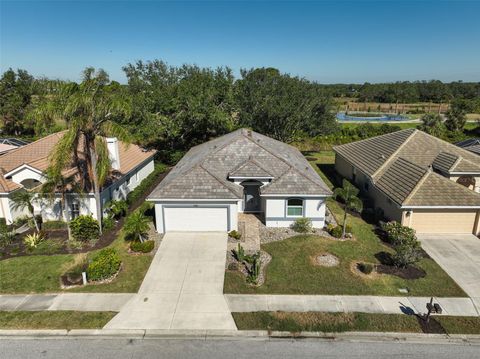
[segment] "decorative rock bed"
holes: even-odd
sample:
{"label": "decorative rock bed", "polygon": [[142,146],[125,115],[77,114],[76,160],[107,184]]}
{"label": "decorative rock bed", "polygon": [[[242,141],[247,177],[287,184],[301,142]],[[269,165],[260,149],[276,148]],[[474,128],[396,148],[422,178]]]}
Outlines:
{"label": "decorative rock bed", "polygon": [[[246,280],[249,275],[249,264],[244,262],[238,262],[231,251],[228,251],[227,256],[226,265],[226,269],[230,271],[237,271],[243,274]],[[270,254],[264,251],[260,251],[260,269],[256,284],[250,282],[249,285],[254,287],[258,287],[264,284],[265,280],[265,274],[267,266],[271,262],[272,258]]]}
{"label": "decorative rock bed", "polygon": [[335,256],[329,253],[325,253],[318,255],[315,257],[314,264],[319,266],[328,267],[333,267],[338,266],[340,262],[338,257]]}

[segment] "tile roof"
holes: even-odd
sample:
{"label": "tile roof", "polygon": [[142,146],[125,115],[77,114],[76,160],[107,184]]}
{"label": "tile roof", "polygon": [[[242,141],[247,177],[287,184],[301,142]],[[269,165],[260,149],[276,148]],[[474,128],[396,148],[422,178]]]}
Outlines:
{"label": "tile roof", "polygon": [[272,195],[283,194],[288,195],[295,194],[299,195],[303,194],[310,195],[317,195],[325,192],[324,184],[313,180],[291,167],[285,174],[261,188],[261,195]]}
{"label": "tile roof", "polygon": [[428,170],[422,167],[416,165],[402,158],[398,158],[375,184],[381,191],[385,193],[398,204],[403,204],[410,194],[425,175]]}
{"label": "tile roof", "polygon": [[273,175],[262,167],[260,164],[252,159],[249,159],[238,167],[238,168],[229,173],[229,178],[240,177],[248,177],[253,178],[251,177],[266,178],[273,177]]}
{"label": "tile roof", "polygon": [[[43,172],[48,168],[49,162],[48,158],[51,152],[60,139],[62,138],[66,131],[62,131],[42,138],[36,141],[11,151],[4,155],[0,156],[0,172],[1,176],[4,180],[5,184],[0,181],[0,192],[9,192],[21,186],[12,182],[11,180],[3,178],[5,174],[25,164],[30,166]],[[122,175],[127,173],[146,160],[154,155],[157,151],[146,151],[136,145],[132,144],[128,145],[118,140],[119,145],[120,169],[114,171],[118,174]],[[76,173],[76,167],[70,169],[65,171],[64,174],[72,175]]]}
{"label": "tile roof", "polygon": [[373,184],[398,204],[403,205],[440,206],[454,206],[477,205],[480,195],[445,177],[431,171],[432,168],[445,174],[459,172],[473,172],[480,171],[480,158],[476,155],[440,139],[415,129],[407,129],[370,139],[334,147],[334,151],[353,165],[371,177]]}
{"label": "tile roof", "polygon": [[[229,175],[234,172],[259,177],[268,174],[277,180],[287,173],[298,172],[309,180],[309,191],[318,195],[331,195],[331,192],[299,151],[294,147],[247,129],[240,129],[202,144],[191,149],[172,170],[150,195],[149,199],[172,198],[183,199],[187,198],[196,199],[220,198],[219,194],[229,196],[233,194],[239,200],[243,195],[243,187],[233,183],[228,180]],[[305,194],[305,185],[301,185],[291,189],[295,194]],[[195,193],[195,189],[201,186],[200,194]],[[191,172],[204,176],[200,178],[195,177]],[[201,172],[203,171],[214,177],[213,179]],[[199,183],[199,181],[206,181],[206,183]]]}

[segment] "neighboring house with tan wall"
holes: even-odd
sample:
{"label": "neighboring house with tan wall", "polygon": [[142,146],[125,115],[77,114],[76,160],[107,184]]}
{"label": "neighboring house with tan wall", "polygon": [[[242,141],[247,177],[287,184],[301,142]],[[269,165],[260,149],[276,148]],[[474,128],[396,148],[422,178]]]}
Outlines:
{"label": "neighboring house with tan wall", "polygon": [[414,129],[407,129],[384,135],[334,147],[336,155],[335,166],[337,172],[351,181],[373,200],[375,207],[380,208],[387,219],[399,221],[404,225],[414,228],[418,233],[480,233],[480,160],[479,156],[421,131]]}
{"label": "neighboring house with tan wall", "polygon": [[[17,211],[12,208],[11,196],[16,191],[24,189],[34,189],[39,188],[46,181],[45,172],[49,165],[48,156],[66,131],[62,131],[45,137],[0,156],[0,218],[5,218],[7,223],[12,223],[17,217],[26,215],[25,211]],[[146,151],[136,145],[128,145],[114,138],[106,138],[112,168],[112,172],[101,191],[101,201],[103,206],[111,199],[125,199],[127,195],[131,191],[154,170],[154,159],[155,151]],[[91,214],[98,219],[93,193],[86,193],[81,196],[70,192],[67,196],[67,206],[70,218],[83,214]],[[62,216],[59,203],[60,193],[55,200],[42,200],[34,204],[35,214],[41,215],[44,220],[61,220]],[[77,167],[72,167],[64,172],[64,176],[78,176]]]}

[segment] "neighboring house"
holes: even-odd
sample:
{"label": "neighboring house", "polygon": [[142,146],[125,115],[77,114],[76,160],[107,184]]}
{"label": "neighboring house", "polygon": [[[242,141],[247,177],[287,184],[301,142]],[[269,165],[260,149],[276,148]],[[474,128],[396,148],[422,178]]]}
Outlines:
{"label": "neighboring house", "polygon": [[478,155],[480,155],[480,138],[472,138],[474,139],[469,139],[456,143],[457,146],[469,151]]}
{"label": "neighboring house", "polygon": [[29,143],[28,142],[14,138],[0,138],[0,155],[2,155],[8,153],[8,152],[17,148],[25,145]]}
{"label": "neighboring house", "polygon": [[335,166],[337,172],[353,182],[372,199],[376,207],[382,209],[387,219],[394,220],[413,228],[419,233],[479,233],[480,191],[480,157],[472,153],[416,129],[408,129],[384,135],[334,147],[336,155]]}
{"label": "neighboring house", "polygon": [[[66,131],[62,131],[48,136],[11,151],[0,157],[0,218],[5,218],[8,224],[14,221],[17,217],[25,215],[26,211],[20,212],[12,209],[11,194],[18,190],[39,188],[45,180],[44,172],[49,165],[48,156]],[[155,151],[145,151],[135,144],[128,145],[114,138],[107,138],[107,144],[112,165],[112,173],[101,192],[102,205],[112,199],[125,199],[127,194],[131,191],[146,177],[154,170],[153,158]],[[93,193],[87,193],[80,196],[73,194],[68,195],[67,202],[70,219],[80,214],[91,214],[97,218],[95,202]],[[57,220],[62,219],[59,200],[51,201],[44,200],[40,203],[35,203],[35,213],[42,215],[44,220]],[[79,175],[74,167],[64,172],[69,176]]]}
{"label": "neighboring house", "polygon": [[325,225],[325,199],[333,194],[299,151],[294,147],[246,129],[241,129],[192,148],[149,196],[148,200],[155,203],[156,225],[157,231],[163,233],[169,231],[227,231],[236,230],[238,213],[244,212],[259,214],[265,221],[267,227],[289,227],[297,218],[306,217],[311,219],[314,227],[321,228]]}

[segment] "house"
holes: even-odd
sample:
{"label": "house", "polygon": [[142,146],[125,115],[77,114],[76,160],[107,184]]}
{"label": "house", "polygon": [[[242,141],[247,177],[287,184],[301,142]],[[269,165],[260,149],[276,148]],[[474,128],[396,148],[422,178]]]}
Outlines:
{"label": "house", "polygon": [[[5,218],[6,222],[10,223],[20,216],[25,216],[26,212],[13,209],[11,197],[14,192],[23,189],[33,189],[38,187],[46,180],[45,171],[49,165],[48,156],[66,131],[47,136],[36,141],[25,145],[0,156],[0,218]],[[102,205],[112,199],[125,199],[128,193],[133,190],[136,186],[154,170],[153,157],[156,151],[145,151],[135,144],[127,145],[114,138],[107,138],[107,145],[112,166],[112,173],[101,192],[101,199]],[[67,195],[67,206],[71,219],[81,214],[91,214],[98,219],[93,193],[86,193],[81,196],[73,194]],[[44,220],[61,220],[62,216],[58,198],[56,201],[42,200],[34,204],[36,214],[40,214]],[[76,166],[64,172],[70,176],[75,176],[77,172]]]}
{"label": "house", "polygon": [[0,138],[0,155],[7,153],[12,150],[25,145],[29,143],[27,142],[19,139],[13,138]]}
{"label": "house", "polygon": [[387,219],[397,221],[414,229],[419,233],[479,233],[480,193],[480,157],[470,152],[416,129],[407,129],[384,135],[334,147],[336,155],[335,166],[337,172],[354,183],[373,200],[375,207],[380,208]]}
{"label": "house", "polygon": [[457,146],[469,151],[478,155],[480,155],[480,138],[471,138],[473,139],[469,139],[456,143]]}
{"label": "house", "polygon": [[259,214],[265,221],[267,227],[288,227],[298,218],[305,217],[310,218],[314,227],[323,228],[325,221],[325,199],[333,194],[299,151],[294,147],[246,129],[239,130],[192,148],[148,197],[155,205],[157,231],[163,233],[169,231],[227,231],[236,230],[238,213],[242,212]]}

